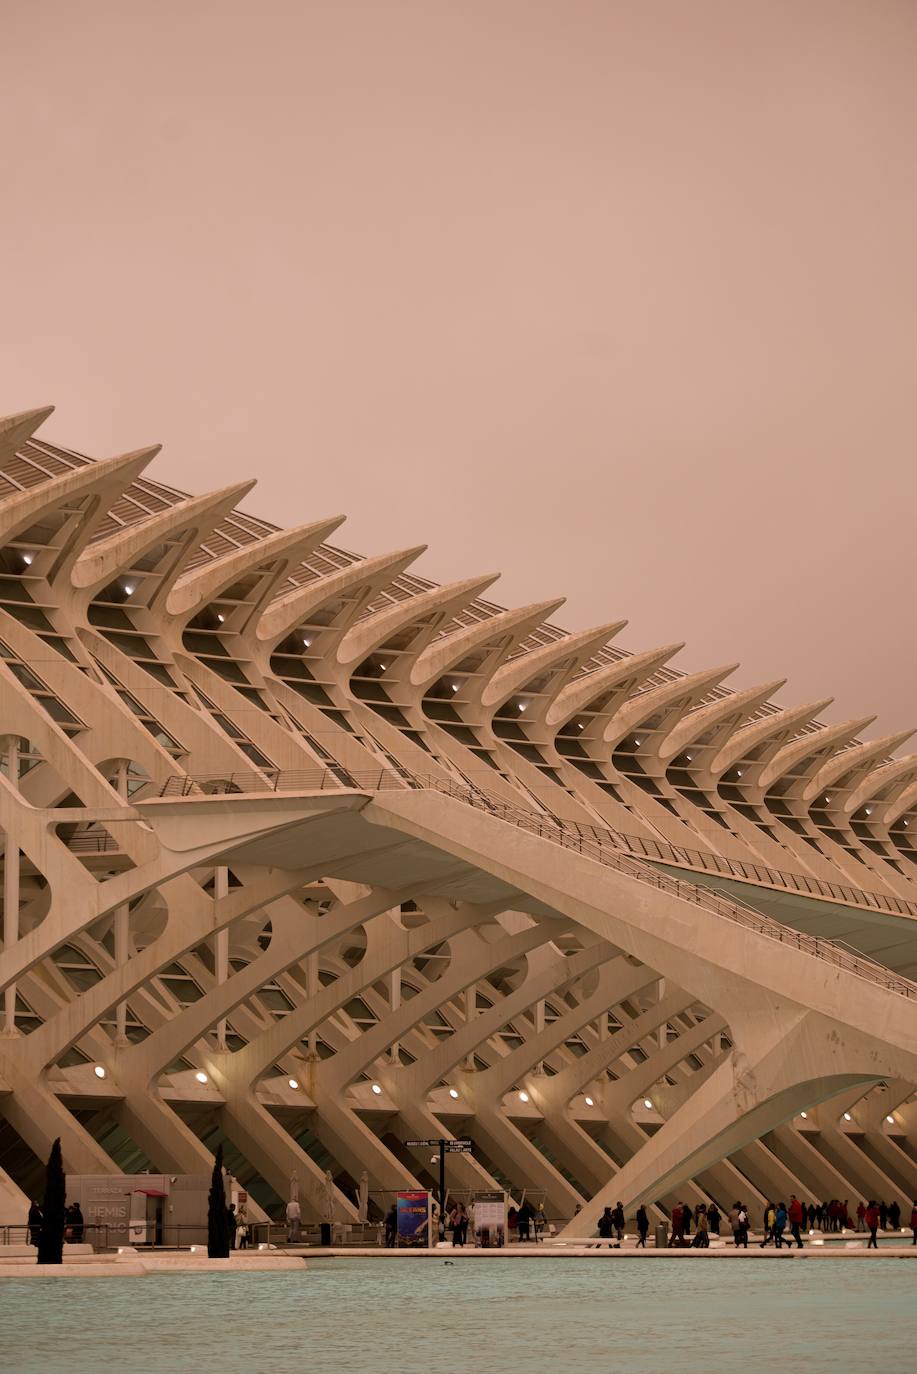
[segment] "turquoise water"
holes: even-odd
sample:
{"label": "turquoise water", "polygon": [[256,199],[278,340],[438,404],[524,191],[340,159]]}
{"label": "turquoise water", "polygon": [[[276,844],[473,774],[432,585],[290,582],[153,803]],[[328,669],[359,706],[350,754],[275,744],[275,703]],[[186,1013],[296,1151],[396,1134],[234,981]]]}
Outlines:
{"label": "turquoise water", "polygon": [[605,1374],[617,1369],[633,1374],[737,1374],[746,1366],[802,1364],[808,1374],[845,1374],[877,1367],[898,1372],[915,1368],[917,1264],[898,1260],[749,1262],[720,1260],[457,1260],[451,1266],[437,1261],[313,1260],[302,1274],[190,1274],[140,1278],[0,1281],[0,1367],[16,1374],[186,1374],[282,1374],[300,1368],[311,1374],[472,1374],[557,1374]]}

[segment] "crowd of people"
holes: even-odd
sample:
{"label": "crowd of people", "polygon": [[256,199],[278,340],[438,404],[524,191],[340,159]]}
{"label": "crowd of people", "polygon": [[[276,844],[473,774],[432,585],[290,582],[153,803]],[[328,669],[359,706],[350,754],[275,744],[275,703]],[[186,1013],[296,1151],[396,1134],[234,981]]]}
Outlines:
{"label": "crowd of people", "polygon": [[[79,1202],[75,1202],[65,1208],[65,1221],[64,1238],[67,1243],[83,1243],[85,1235],[85,1220]],[[41,1206],[37,1200],[32,1200],[27,1219],[27,1231],[29,1243],[37,1247],[39,1242],[44,1219]]]}
{"label": "crowd of people", "polygon": [[[869,1235],[868,1248],[877,1248],[878,1231],[900,1232],[901,1227],[901,1208],[897,1202],[860,1201],[852,1217],[848,1202],[834,1199],[827,1203],[804,1203],[791,1193],[789,1203],[768,1201],[763,1211],[761,1247],[803,1247],[802,1230],[836,1233],[850,1230]],[[687,1204],[677,1204],[672,1208],[669,1244],[676,1247],[690,1245],[701,1249],[709,1244],[709,1235],[720,1236],[723,1216],[715,1203],[698,1205],[693,1209]],[[751,1223],[748,1207],[738,1200],[725,1216],[736,1247],[747,1247]],[[623,1211],[620,1202],[615,1210],[606,1209],[598,1224],[599,1237],[610,1236],[614,1228],[619,1240],[623,1235]],[[909,1216],[913,1245],[917,1246],[917,1198]],[[645,1215],[642,1205],[637,1214],[638,1231],[641,1211]],[[640,1244],[645,1244],[645,1234],[641,1231]],[[621,1225],[616,1224],[619,1213]]]}

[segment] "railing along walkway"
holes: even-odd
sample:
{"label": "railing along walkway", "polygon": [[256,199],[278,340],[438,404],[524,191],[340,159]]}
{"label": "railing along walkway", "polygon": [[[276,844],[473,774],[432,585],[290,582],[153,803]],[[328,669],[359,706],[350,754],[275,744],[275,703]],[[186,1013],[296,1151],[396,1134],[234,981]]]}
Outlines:
{"label": "railing along walkway", "polygon": [[627,840],[615,831],[583,826],[513,805],[472,785],[430,775],[418,776],[383,770],[356,774],[338,768],[306,771],[280,770],[269,779],[252,774],[171,777],[158,791],[160,798],[334,790],[378,791],[391,790],[432,790],[454,798],[525,831],[594,860],[617,871],[785,945],[790,946],[904,997],[917,1000],[917,984],[834,942],[797,931],[713,889],[670,876],[622,849],[621,841]]}

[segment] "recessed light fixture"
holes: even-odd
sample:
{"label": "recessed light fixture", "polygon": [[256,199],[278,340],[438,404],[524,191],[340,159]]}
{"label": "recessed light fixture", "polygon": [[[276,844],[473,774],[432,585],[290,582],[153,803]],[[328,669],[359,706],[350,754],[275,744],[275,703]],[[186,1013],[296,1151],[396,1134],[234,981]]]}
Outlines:
{"label": "recessed light fixture", "polygon": [[134,593],[135,587],[133,584],[125,584],[124,589],[125,595],[129,597]]}
{"label": "recessed light fixture", "polygon": [[206,1084],[208,1081],[208,1075],[204,1071],[200,1070],[196,1072],[195,1077],[198,1083],[202,1084]]}
{"label": "recessed light fixture", "polygon": [[886,1122],[889,1124],[894,1124],[894,1117],[891,1115],[886,1115]]}
{"label": "recessed light fixture", "polygon": [[645,1097],[644,1102],[644,1107],[649,1110],[653,1110],[653,1104],[651,1100]]}
{"label": "recessed light fixture", "polygon": [[294,1078],[289,1078],[288,1083],[289,1087],[293,1090],[299,1089],[299,1082]]}
{"label": "recessed light fixture", "polygon": [[449,1089],[449,1096],[453,1099],[458,1099],[459,1095],[458,1091],[453,1087]]}
{"label": "recessed light fixture", "polygon": [[376,1095],[381,1095],[382,1091],[382,1087],[377,1083],[372,1083],[372,1092]]}
{"label": "recessed light fixture", "polygon": [[98,1064],[94,1066],[94,1073],[97,1078],[102,1079],[106,1078],[106,1069]]}
{"label": "recessed light fixture", "polygon": [[33,554],[29,553],[23,553],[22,558],[23,562],[26,566],[30,566],[33,561]]}
{"label": "recessed light fixture", "polygon": [[594,1107],[594,1099],[588,1095],[584,1097],[585,1104],[589,1107]]}
{"label": "recessed light fixture", "polygon": [[844,1112],[844,1121],[848,1122],[852,1121],[852,1116],[850,1112]]}
{"label": "recessed light fixture", "polygon": [[310,647],[311,642],[310,639],[304,636],[303,639],[303,644],[306,648]]}
{"label": "recessed light fixture", "polygon": [[453,693],[457,693],[459,690],[459,684],[455,683],[451,683],[451,689]]}
{"label": "recessed light fixture", "polygon": [[530,1099],[529,1095],[525,1090],[521,1090],[518,1095],[520,1101],[524,1103],[528,1103]]}
{"label": "recessed light fixture", "polygon": [[803,1119],[807,1119],[807,1114],[805,1111],[801,1111],[799,1115]]}
{"label": "recessed light fixture", "polygon": [[582,731],[584,728],[584,723],[580,722],[577,726],[578,730]]}
{"label": "recessed light fixture", "polygon": [[527,703],[519,702],[518,705],[518,710],[521,712],[525,712]]}
{"label": "recessed light fixture", "polygon": [[217,613],[217,618],[219,623],[222,624],[224,623],[225,619],[224,615],[221,613]]}

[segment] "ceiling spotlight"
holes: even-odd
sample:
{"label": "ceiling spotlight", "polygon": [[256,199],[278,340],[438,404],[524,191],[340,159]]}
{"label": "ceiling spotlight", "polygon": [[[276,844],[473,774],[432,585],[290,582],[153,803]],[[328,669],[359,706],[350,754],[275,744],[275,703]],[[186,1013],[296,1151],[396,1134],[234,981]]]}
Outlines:
{"label": "ceiling spotlight", "polygon": [[799,1115],[803,1119],[807,1119],[807,1112],[803,1111],[801,1111]]}
{"label": "ceiling spotlight", "polygon": [[202,1084],[206,1084],[208,1081],[208,1075],[204,1071],[200,1070],[196,1072],[195,1077],[198,1083]]}
{"label": "ceiling spotlight", "polygon": [[106,1078],[106,1069],[102,1066],[98,1064],[94,1066],[94,1073],[97,1078],[102,1079]]}
{"label": "ceiling spotlight", "polygon": [[741,777],[743,774],[743,770],[740,768],[736,768],[735,772],[737,777]]}
{"label": "ceiling spotlight", "polygon": [[648,1110],[653,1110],[653,1104],[651,1100],[645,1097],[644,1102],[644,1107]]}
{"label": "ceiling spotlight", "polygon": [[289,1087],[293,1090],[299,1089],[299,1081],[294,1078],[289,1078],[288,1083]]}
{"label": "ceiling spotlight", "polygon": [[866,807],[865,810],[865,815],[869,816],[870,815],[872,814],[872,808],[870,807]]}
{"label": "ceiling spotlight", "polygon": [[521,1090],[518,1095],[520,1101],[524,1103],[528,1103],[530,1099],[529,1095],[525,1090]]}
{"label": "ceiling spotlight", "polygon": [[521,712],[525,712],[527,703],[519,702],[518,705],[518,710]]}
{"label": "ceiling spotlight", "polygon": [[640,747],[641,743],[641,740],[635,737],[634,740],[634,747],[636,748]]}
{"label": "ceiling spotlight", "polygon": [[459,690],[459,684],[455,683],[451,683],[451,691],[456,694]]}
{"label": "ceiling spotlight", "polygon": [[577,726],[578,730],[583,731],[584,729],[584,723],[580,722]]}
{"label": "ceiling spotlight", "polygon": [[130,596],[134,593],[135,588],[134,584],[124,584],[124,591],[126,596]]}
{"label": "ceiling spotlight", "polygon": [[27,566],[29,566],[32,564],[34,555],[31,553],[23,553],[22,556],[23,563]]}
{"label": "ceiling spotlight", "polygon": [[458,1099],[460,1093],[453,1087],[449,1089],[449,1094],[450,1098],[454,1099]]}
{"label": "ceiling spotlight", "polygon": [[844,1112],[843,1116],[845,1121],[848,1122],[852,1121],[852,1116],[850,1112]]}
{"label": "ceiling spotlight", "polygon": [[584,1099],[586,1105],[591,1108],[595,1105],[593,1097],[586,1095]]}
{"label": "ceiling spotlight", "polygon": [[891,1115],[886,1115],[886,1122],[889,1124],[894,1124],[894,1117]]}
{"label": "ceiling spotlight", "polygon": [[382,1091],[382,1087],[377,1083],[372,1083],[372,1092],[376,1095],[381,1095]]}
{"label": "ceiling spotlight", "polygon": [[304,636],[303,639],[303,644],[306,648],[310,647],[311,642],[310,639]]}
{"label": "ceiling spotlight", "polygon": [[225,619],[224,615],[221,613],[217,613],[217,619],[220,624],[224,623]]}

